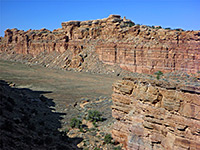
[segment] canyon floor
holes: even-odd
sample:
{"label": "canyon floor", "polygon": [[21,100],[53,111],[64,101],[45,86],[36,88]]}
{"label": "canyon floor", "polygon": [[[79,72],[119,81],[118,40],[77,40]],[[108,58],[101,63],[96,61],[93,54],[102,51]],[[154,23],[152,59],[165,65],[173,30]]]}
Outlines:
{"label": "canyon floor", "polygon": [[[57,130],[61,133],[65,132],[70,138],[75,139],[82,139],[82,142],[79,146],[80,148],[89,149],[93,149],[97,147],[103,147],[107,149],[113,149],[114,145],[112,144],[105,144],[104,139],[105,135],[109,132],[110,127],[114,121],[111,114],[111,109],[110,107],[112,104],[111,96],[112,92],[112,84],[120,78],[107,75],[98,75],[96,74],[65,71],[56,69],[49,69],[44,67],[33,65],[32,66],[19,63],[18,62],[4,61],[0,60],[0,80],[4,83],[10,87],[8,89],[2,91],[15,91],[20,97],[20,94],[22,98],[17,99],[15,95],[11,94],[5,94],[7,98],[13,97],[15,103],[19,103],[21,105],[21,99],[25,99],[27,101],[31,101],[31,103],[38,103],[38,108],[34,106],[35,104],[28,105],[30,110],[35,109],[39,112],[44,112],[41,111],[43,104],[42,102],[44,98],[46,102],[50,101],[55,104],[49,107],[53,113],[57,113],[61,114],[60,127],[56,126],[55,125],[55,129],[60,128]],[[97,122],[95,125],[96,127],[89,121],[84,120],[88,113],[89,108],[91,110],[96,110],[102,113],[102,117],[104,118],[104,122]],[[72,129],[70,126],[70,120],[73,118],[80,118],[87,127],[87,131],[85,127],[83,132],[78,129]],[[43,119],[43,121],[48,123],[51,127],[51,121],[46,120],[46,117],[37,116],[33,118]],[[73,140],[75,144],[78,144],[81,140]],[[21,108],[25,106],[14,106]],[[32,114],[30,114],[29,118],[32,118]],[[36,128],[40,125],[35,124]],[[28,114],[31,112],[24,112]],[[12,116],[11,113],[7,115]]]}
{"label": "canyon floor", "polygon": [[55,100],[56,102],[61,101],[68,103],[74,102],[83,97],[92,98],[100,96],[111,96],[112,90],[112,84],[120,78],[115,77],[111,76],[92,74],[91,73],[75,72],[66,71],[55,69],[50,69],[43,67],[37,66],[33,66],[35,65],[30,66],[15,62],[4,61],[0,61],[0,79],[5,80],[9,82],[14,82],[16,85],[16,87],[23,88],[29,88],[33,90],[48,91],[50,92],[44,95]]}

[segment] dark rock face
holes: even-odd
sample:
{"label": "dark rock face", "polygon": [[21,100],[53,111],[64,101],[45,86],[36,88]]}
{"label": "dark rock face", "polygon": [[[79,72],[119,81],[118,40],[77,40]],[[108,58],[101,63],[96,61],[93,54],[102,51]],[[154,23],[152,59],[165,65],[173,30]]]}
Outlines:
{"label": "dark rock face", "polygon": [[161,150],[167,149],[171,150],[188,149],[200,149],[200,140],[199,136],[200,122],[200,91],[199,87],[182,85],[173,83],[166,82],[158,80],[135,78],[124,78],[123,80],[119,81],[113,85],[113,91],[112,100],[113,98],[112,115],[116,120],[113,126],[112,135],[115,140],[123,144],[125,148],[129,150],[136,149],[143,150],[141,149],[154,150],[160,149]]}
{"label": "dark rock face", "polygon": [[61,128],[61,119],[64,114],[57,112],[53,112],[51,108],[55,105],[53,101],[47,98],[42,95],[46,91],[34,91],[27,89],[20,89],[12,87],[13,88],[9,87],[15,85],[13,84],[8,85],[5,81],[0,80],[0,149],[5,150],[28,149],[78,149],[76,141],[80,142],[82,138],[74,138],[72,139],[66,136],[66,133],[60,131],[57,129]]}
{"label": "dark rock face", "polygon": [[[1,38],[0,45],[1,58],[8,59],[13,59],[17,60],[22,59],[30,62],[31,63],[42,63],[48,66],[55,66],[59,68],[78,68],[78,70],[82,70],[83,68],[92,69],[87,66],[90,65],[91,61],[95,62],[100,61],[105,64],[116,65],[124,69],[132,72],[145,73],[152,73],[158,70],[165,72],[178,71],[184,71],[190,73],[195,73],[199,71],[200,61],[200,37],[199,35],[200,31],[190,31],[159,29],[141,25],[136,25],[130,20],[124,17],[123,19],[118,15],[110,15],[108,18],[85,21],[71,21],[62,23],[62,28],[54,30],[52,32],[46,29],[25,31],[14,29],[6,29],[4,38]],[[47,58],[49,61],[43,61],[43,58]],[[97,55],[98,59],[94,59],[91,57],[96,57]],[[97,65],[92,66],[93,70]],[[78,58],[80,55],[83,59]],[[84,56],[88,56],[87,60]],[[100,70],[104,67],[101,68],[97,70]]]}

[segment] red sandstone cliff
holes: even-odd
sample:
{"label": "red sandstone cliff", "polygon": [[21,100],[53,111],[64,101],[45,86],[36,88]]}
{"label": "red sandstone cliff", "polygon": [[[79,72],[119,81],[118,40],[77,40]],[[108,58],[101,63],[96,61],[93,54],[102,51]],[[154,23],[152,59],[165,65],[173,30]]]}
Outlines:
{"label": "red sandstone cliff", "polygon": [[[25,31],[14,29],[6,29],[4,38],[1,38],[0,43],[0,47],[1,55],[5,57],[2,53],[11,55],[16,53],[19,54],[23,54],[23,59],[30,61],[31,58],[38,58],[33,61],[35,62],[45,63],[45,65],[51,66],[52,63],[56,63],[57,67],[74,68],[84,68],[84,64],[88,63],[83,59],[90,54],[94,55],[98,55],[99,60],[106,64],[117,65],[126,70],[142,73],[152,73],[159,70],[164,72],[179,71],[184,71],[190,73],[197,73],[200,69],[200,31],[181,31],[162,29],[155,29],[151,27],[143,25],[135,25],[132,21],[125,18],[122,19],[119,15],[110,15],[108,18],[85,21],[71,21],[62,23],[62,28],[51,31],[46,29]],[[43,61],[41,62],[41,53],[45,53],[46,57],[52,58],[52,62]],[[61,60],[57,59],[57,57],[63,58]],[[52,55],[52,53],[56,53],[56,55]],[[13,57],[9,57],[9,59],[13,59]],[[19,55],[15,58],[18,59]]]}
{"label": "red sandstone cliff", "polygon": [[184,150],[188,149],[193,150],[200,150],[200,89],[199,87],[183,85],[156,80],[149,79],[127,78],[122,79],[124,80],[119,81],[113,85],[113,91],[112,100],[113,98],[112,114],[116,121],[113,126],[112,135],[115,140],[123,144],[127,150]]}
{"label": "red sandstone cliff", "polygon": [[[101,73],[104,70],[115,73],[119,66],[124,69],[134,72],[145,73],[153,73],[159,70],[163,72],[180,71],[184,71],[190,73],[197,73],[200,69],[200,31],[181,31],[162,29],[155,29],[151,27],[142,25],[135,25],[132,21],[125,18],[123,19],[117,15],[112,15],[107,18],[103,19],[87,21],[71,21],[62,23],[62,28],[51,31],[46,29],[25,31],[14,29],[9,29],[5,31],[5,36],[0,39],[0,58],[19,61],[20,59],[27,63],[35,63],[43,65],[47,67],[56,67],[68,69],[75,68],[80,71],[83,70],[90,70]],[[140,79],[126,78],[113,86],[113,115],[117,120],[113,129],[113,135],[114,139],[124,144],[127,149],[182,149],[200,149],[200,130],[200,113],[200,101],[199,90],[197,87],[174,84],[155,80],[146,80]]]}

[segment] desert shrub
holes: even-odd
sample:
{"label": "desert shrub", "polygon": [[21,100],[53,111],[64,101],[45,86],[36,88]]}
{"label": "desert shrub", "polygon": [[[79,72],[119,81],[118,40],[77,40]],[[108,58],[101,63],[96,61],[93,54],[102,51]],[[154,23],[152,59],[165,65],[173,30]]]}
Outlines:
{"label": "desert shrub", "polygon": [[84,131],[82,127],[78,128],[81,129],[79,131],[81,132],[85,132]]}
{"label": "desert shrub", "polygon": [[157,29],[161,29],[163,27],[159,26],[157,27],[155,28]]}
{"label": "desert shrub", "polygon": [[111,134],[106,134],[104,138],[104,142],[107,144],[112,143],[111,140],[112,142],[112,138]]}
{"label": "desert shrub", "polygon": [[128,27],[131,27],[135,25],[136,24],[132,22],[128,22],[130,23],[127,23]]}
{"label": "desert shrub", "polygon": [[114,147],[114,150],[121,150],[122,149],[121,146],[116,146],[118,147]]}
{"label": "desert shrub", "polygon": [[173,30],[177,31],[185,31],[183,29],[179,28]]}
{"label": "desert shrub", "polygon": [[164,29],[168,30],[172,30],[171,29],[170,27],[168,27]]}
{"label": "desert shrub", "polygon": [[89,109],[88,114],[86,119],[93,122],[102,121],[103,121],[102,115],[99,111],[95,110],[90,110]]}
{"label": "desert shrub", "polygon": [[94,120],[92,123],[94,127],[98,127],[98,126]]}
{"label": "desert shrub", "polygon": [[153,74],[158,75],[155,77],[159,80],[161,78],[159,77],[163,75],[164,74],[160,71],[158,71]]}
{"label": "desert shrub", "polygon": [[79,130],[82,126],[82,121],[76,118],[72,118],[70,124],[71,127],[74,128],[79,128]]}

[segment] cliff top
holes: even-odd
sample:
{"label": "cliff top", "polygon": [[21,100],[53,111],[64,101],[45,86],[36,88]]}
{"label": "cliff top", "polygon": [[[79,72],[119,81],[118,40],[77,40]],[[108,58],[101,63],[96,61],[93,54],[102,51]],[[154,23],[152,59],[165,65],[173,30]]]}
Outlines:
{"label": "cliff top", "polygon": [[[130,19],[126,19],[125,15],[123,18],[123,20],[120,15],[116,15],[112,14],[113,15],[109,15],[108,18],[99,19],[93,20],[81,21],[73,20],[61,23],[62,27],[62,28],[55,29],[53,32],[61,31],[69,26],[84,27],[91,27],[91,28],[95,26],[105,27],[105,25],[111,25],[120,26],[120,28],[124,28],[129,27],[129,28],[133,27],[133,29],[138,28],[138,27],[144,30],[147,29],[149,29],[157,31],[163,31],[186,32],[195,32],[195,34],[199,36],[200,34],[200,30],[193,31],[188,30],[184,31],[183,29],[179,28],[175,29],[167,28],[162,28],[162,27],[158,25],[152,26],[146,25],[136,24],[132,21]],[[25,32],[38,31],[38,32],[40,31],[49,32],[51,33],[51,31],[47,29],[43,28],[39,30],[34,30],[30,29]],[[9,31],[16,32],[21,32],[24,30],[19,30],[16,28],[12,28],[14,29],[8,29],[4,32],[11,32]]]}

